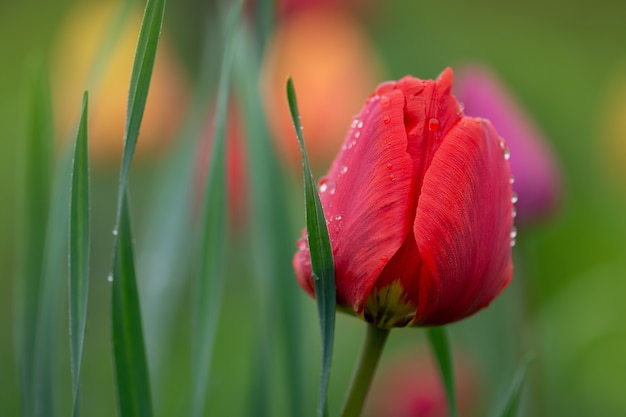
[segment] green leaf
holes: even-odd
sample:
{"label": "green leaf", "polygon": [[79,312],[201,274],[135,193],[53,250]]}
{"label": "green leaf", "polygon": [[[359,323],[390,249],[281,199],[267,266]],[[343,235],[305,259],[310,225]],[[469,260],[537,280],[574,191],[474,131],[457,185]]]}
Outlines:
{"label": "green leaf", "polygon": [[454,371],[450,346],[449,341],[445,327],[441,326],[439,327],[431,327],[427,329],[427,332],[431,348],[436,359],[447,397],[449,413],[451,417],[455,417],[458,415],[457,408],[454,375]]}
{"label": "green leaf", "polygon": [[293,80],[289,78],[287,82],[287,96],[293,122],[302,153],[303,159],[305,198],[305,211],[309,246],[319,318],[320,322],[322,346],[322,367],[320,383],[320,395],[317,410],[318,416],[324,415],[332,357],[335,322],[336,300],[336,294],[333,256],[326,221],[321,202],[314,183],[304,141]]}
{"label": "green leaf", "polygon": [[130,213],[126,193],[122,201],[122,208],[113,263],[113,271],[110,277],[112,281],[112,308],[113,342],[119,415],[123,417],[148,417],[152,415],[152,409],[149,378],[145,351],[140,307],[136,281],[132,231],[130,221]]}
{"label": "green leaf", "polygon": [[192,416],[202,417],[205,412],[212,358],[215,341],[223,282],[223,273],[225,261],[225,252],[227,237],[226,197],[225,182],[226,173],[225,166],[225,134],[228,100],[235,43],[234,31],[238,25],[242,2],[237,0],[232,5],[226,18],[226,42],[218,84],[215,124],[215,130],[211,152],[210,164],[207,175],[201,222],[199,251],[197,260],[199,263],[196,269],[193,314],[192,365]]}
{"label": "green leaf", "polygon": [[128,100],[127,114],[124,141],[124,148],[118,189],[117,224],[120,220],[122,201],[126,191],[131,162],[133,157],[145,108],[151,79],[154,66],[159,38],[164,14],[165,0],[148,0],[143,18],[133,65]]}
{"label": "green leaf", "polygon": [[114,247],[112,306],[112,317],[114,356],[119,414],[123,417],[138,416],[151,416],[152,410],[149,377],[145,353],[141,315],[136,279],[130,216],[128,205],[127,186],[130,167],[138,137],[152,75],[164,12],[165,0],[148,0],[144,13],[134,60],[129,91],[123,155],[118,188],[118,198]]}
{"label": "green leaf", "polygon": [[79,126],[74,149],[73,165],[71,181],[69,247],[69,306],[71,367],[73,394],[73,415],[78,417],[79,409],[79,387],[86,319],[89,279],[90,237],[90,203],[87,124],[88,104],[88,93],[84,92],[83,103]]}
{"label": "green leaf", "polygon": [[40,293],[44,269],[45,246],[48,224],[52,183],[53,149],[53,130],[49,87],[43,64],[34,65],[30,70],[27,101],[27,111],[23,152],[23,168],[20,203],[19,259],[16,287],[17,351],[21,398],[24,417],[34,415],[36,403],[36,366],[35,357],[38,320],[40,313]]}
{"label": "green leaf", "polygon": [[304,391],[303,352],[303,341],[301,302],[307,297],[295,280],[292,265],[285,261],[293,256],[293,238],[297,231],[289,221],[288,192],[287,176],[281,169],[281,164],[273,148],[265,118],[259,91],[256,85],[261,67],[261,57],[256,44],[257,39],[253,33],[243,32],[242,37],[242,47],[236,61],[236,87],[245,121],[247,143],[250,192],[250,231],[255,274],[258,284],[259,313],[257,317],[258,325],[264,330],[258,337],[264,351],[279,350],[284,353],[277,358],[281,361],[276,367],[273,363],[268,364],[268,357],[256,356],[259,363],[255,368],[266,373],[255,378],[256,385],[252,388],[254,397],[271,395],[267,382],[276,368],[284,371],[284,387],[280,387],[288,404],[289,415],[298,416],[307,415],[307,396]]}
{"label": "green leaf", "polygon": [[525,357],[521,365],[519,366],[506,399],[504,402],[500,412],[495,415],[499,417],[513,417],[517,416],[521,398],[522,390],[528,369],[534,358],[534,354],[530,351]]}

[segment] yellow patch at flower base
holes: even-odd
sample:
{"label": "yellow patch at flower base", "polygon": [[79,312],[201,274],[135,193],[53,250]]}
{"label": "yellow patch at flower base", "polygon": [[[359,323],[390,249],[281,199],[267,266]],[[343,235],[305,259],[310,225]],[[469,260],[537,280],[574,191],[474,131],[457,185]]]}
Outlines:
{"label": "yellow patch at flower base", "polygon": [[381,288],[374,288],[367,299],[363,311],[362,316],[365,320],[382,328],[403,327],[409,325],[413,320],[417,310],[417,306],[407,301],[406,296],[407,292],[399,281],[395,281],[390,284]]}

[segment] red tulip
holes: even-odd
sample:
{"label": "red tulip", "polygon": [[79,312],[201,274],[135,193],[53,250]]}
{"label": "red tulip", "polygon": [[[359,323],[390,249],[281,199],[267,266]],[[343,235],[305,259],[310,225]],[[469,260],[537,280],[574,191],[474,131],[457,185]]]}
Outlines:
{"label": "red tulip", "polygon": [[[354,120],[343,145],[328,174],[319,183],[320,196],[327,221],[334,259],[338,306],[380,327],[441,325],[464,318],[487,306],[510,281],[512,274],[511,248],[514,235],[512,194],[507,147],[487,120],[465,116],[451,92],[453,73],[447,68],[436,81],[425,81],[409,76],[398,81],[381,84],[366,102],[361,112]],[[293,262],[299,282],[313,296],[314,292],[307,239],[304,232]]]}

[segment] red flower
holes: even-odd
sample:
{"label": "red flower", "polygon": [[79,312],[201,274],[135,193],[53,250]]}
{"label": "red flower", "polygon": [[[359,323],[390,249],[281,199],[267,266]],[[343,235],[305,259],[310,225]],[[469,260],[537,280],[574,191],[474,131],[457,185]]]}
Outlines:
{"label": "red flower", "polygon": [[[464,318],[487,306],[509,282],[512,275],[511,247],[514,236],[512,195],[507,147],[487,120],[465,116],[451,92],[453,73],[447,68],[436,81],[425,81],[409,76],[398,81],[382,83],[366,102],[361,112],[354,120],[340,152],[326,177],[320,179],[319,190],[327,221],[334,256],[338,305],[379,327],[440,325]],[[293,261],[300,284],[314,296],[309,252],[305,232]]]}

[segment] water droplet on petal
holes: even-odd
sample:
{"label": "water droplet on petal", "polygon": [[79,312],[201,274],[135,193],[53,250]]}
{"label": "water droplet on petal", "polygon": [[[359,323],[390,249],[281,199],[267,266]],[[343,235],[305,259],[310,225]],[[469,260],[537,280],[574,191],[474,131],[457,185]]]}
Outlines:
{"label": "water droplet on petal", "polygon": [[390,103],[390,99],[389,96],[385,95],[384,95],[380,97],[380,104],[382,108],[388,107]]}
{"label": "water droplet on petal", "polygon": [[518,199],[518,195],[514,192],[512,194],[511,201],[513,204],[517,203]]}
{"label": "water droplet on petal", "polygon": [[510,235],[512,239],[515,239],[517,235],[517,229],[514,225],[511,230]]}
{"label": "water droplet on petal", "polygon": [[504,154],[504,158],[505,160],[509,160],[510,158],[510,153],[509,148],[505,146],[504,151],[503,149]]}
{"label": "water droplet on petal", "polygon": [[332,182],[331,182],[329,186],[329,193],[330,195],[334,195],[336,191],[336,183]]}
{"label": "water droplet on petal", "polygon": [[512,216],[514,219],[517,215],[517,211],[515,207],[516,206],[513,206],[512,211]]}
{"label": "water droplet on petal", "polygon": [[108,283],[109,282],[113,282],[113,275],[114,274],[110,273],[107,278]]}
{"label": "water droplet on petal", "polygon": [[334,219],[337,221],[341,221],[342,219],[342,215],[338,214],[339,215],[336,215]]}
{"label": "water droplet on petal", "polygon": [[393,166],[390,162],[388,165],[387,163],[387,169],[390,170],[394,167]]}
{"label": "water droplet on petal", "polygon": [[387,262],[389,261],[389,257],[385,255],[384,255],[380,257],[380,260],[383,262]]}
{"label": "water droplet on petal", "polygon": [[458,115],[462,114],[465,108],[464,104],[460,102],[458,103],[459,107]]}
{"label": "water droplet on petal", "polygon": [[516,240],[515,239],[511,239],[510,245],[512,246],[510,247],[514,247],[516,243]]}
{"label": "water droplet on petal", "polygon": [[326,192],[328,188],[328,178],[324,177],[319,181],[319,192],[322,193]]}
{"label": "water droplet on petal", "polygon": [[[354,136],[356,140],[357,139],[360,137],[360,131],[356,131]],[[354,141],[352,146],[354,146],[355,142]]]}
{"label": "water droplet on petal", "polygon": [[430,118],[428,121],[428,125],[427,127],[429,132],[434,132],[438,130],[439,130],[440,125],[440,121],[436,118]]}
{"label": "water droplet on petal", "polygon": [[396,180],[396,179],[395,175],[391,174],[393,175],[390,175],[390,178],[391,182],[395,182]]}
{"label": "water droplet on petal", "polygon": [[386,115],[384,117],[383,115],[383,120],[384,124],[390,124],[391,121],[390,116]]}
{"label": "water droplet on petal", "polygon": [[116,227],[114,230],[113,228],[112,234],[115,236],[119,235],[118,234],[118,230]]}
{"label": "water droplet on petal", "polygon": [[347,173],[348,169],[348,167],[344,165],[345,166],[342,166],[340,170],[340,174],[344,174]]}
{"label": "water droplet on petal", "polygon": [[357,125],[357,128],[360,129],[363,127],[363,121],[361,120],[360,119]]}
{"label": "water droplet on petal", "polygon": [[509,180],[510,185],[511,184],[514,184],[515,180],[515,179],[512,175]]}

